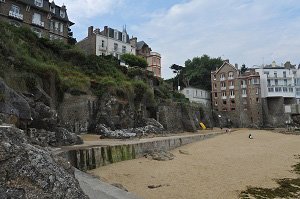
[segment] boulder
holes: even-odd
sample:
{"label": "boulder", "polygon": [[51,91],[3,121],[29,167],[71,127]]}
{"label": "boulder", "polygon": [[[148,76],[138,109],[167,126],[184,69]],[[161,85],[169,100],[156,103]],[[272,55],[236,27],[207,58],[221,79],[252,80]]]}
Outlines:
{"label": "boulder", "polygon": [[33,146],[28,142],[24,133],[22,130],[12,127],[8,128],[0,127],[0,198],[53,198],[76,199],[84,199],[88,198],[83,192],[74,176],[74,172],[70,164],[64,160],[51,154],[51,152],[37,146]]}

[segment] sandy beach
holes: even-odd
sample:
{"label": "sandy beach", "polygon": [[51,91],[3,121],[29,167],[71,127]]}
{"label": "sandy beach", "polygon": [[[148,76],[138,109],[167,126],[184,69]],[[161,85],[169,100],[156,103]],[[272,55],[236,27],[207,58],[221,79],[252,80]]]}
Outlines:
{"label": "sandy beach", "polygon": [[[295,159],[294,155],[300,154],[300,136],[279,134],[266,131],[252,130],[240,130],[203,141],[184,146],[171,151],[176,157],[170,161],[157,161],[144,158],[122,162],[102,167],[89,172],[98,176],[110,183],[120,183],[130,191],[146,199],[188,199],[211,198],[238,198],[240,191],[245,190],[247,186],[266,187],[276,187],[275,179],[291,177],[296,177],[296,174],[289,172],[293,169],[290,167],[299,161]],[[149,189],[148,185],[163,185],[154,189]],[[253,135],[254,139],[248,139],[249,132]],[[190,154],[183,154],[178,151],[182,150]]]}

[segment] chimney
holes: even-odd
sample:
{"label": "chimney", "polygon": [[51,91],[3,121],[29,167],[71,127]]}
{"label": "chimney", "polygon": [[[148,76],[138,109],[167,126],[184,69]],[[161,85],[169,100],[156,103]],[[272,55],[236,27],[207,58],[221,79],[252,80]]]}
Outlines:
{"label": "chimney", "polygon": [[229,63],[229,59],[227,59],[222,62],[226,63],[224,62]]}
{"label": "chimney", "polygon": [[100,34],[100,29],[98,28],[96,29],[95,29],[94,33],[96,34]]}
{"label": "chimney", "polygon": [[88,37],[92,36],[93,32],[93,26],[90,26],[88,29]]}
{"label": "chimney", "polygon": [[239,64],[235,63],[235,68],[238,69],[238,65]]}
{"label": "chimney", "polygon": [[133,37],[130,39],[130,43],[135,49],[137,45],[137,37]]}
{"label": "chimney", "polygon": [[108,36],[109,32],[108,31],[108,26],[104,26],[104,36]]}

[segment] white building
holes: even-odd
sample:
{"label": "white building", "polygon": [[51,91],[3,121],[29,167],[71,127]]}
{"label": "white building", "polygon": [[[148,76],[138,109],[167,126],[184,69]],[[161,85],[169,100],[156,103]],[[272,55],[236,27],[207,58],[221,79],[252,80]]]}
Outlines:
{"label": "white building", "polygon": [[77,45],[89,54],[102,55],[112,55],[119,59],[122,54],[128,53],[136,55],[136,45],[133,43],[131,43],[131,39],[129,39],[129,35],[128,35],[126,30],[124,27],[123,31],[119,31],[116,29],[110,28],[106,25],[103,30],[97,29],[94,30],[92,26],[88,28],[88,36],[84,39],[81,41],[77,43]]}
{"label": "white building", "polygon": [[269,66],[264,67],[255,69],[255,71],[259,73],[260,74],[261,88],[261,97],[263,98],[272,97],[295,98],[296,98],[298,103],[299,103],[300,97],[300,71],[299,69],[291,68],[286,68],[282,66],[277,66],[274,61],[273,64]]}
{"label": "white building", "polygon": [[189,99],[192,102],[203,104],[204,106],[209,107],[211,103],[210,100],[210,92],[200,89],[191,87],[187,87],[180,91],[180,92],[185,95],[185,97]]}

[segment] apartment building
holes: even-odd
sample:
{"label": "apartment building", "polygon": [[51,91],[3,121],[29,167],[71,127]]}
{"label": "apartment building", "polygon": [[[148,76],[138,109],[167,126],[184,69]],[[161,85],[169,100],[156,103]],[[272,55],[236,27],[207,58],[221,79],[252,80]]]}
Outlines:
{"label": "apartment building", "polygon": [[152,50],[144,41],[140,41],[136,43],[136,54],[143,57],[147,60],[148,65],[147,69],[148,71],[152,71],[156,77],[161,77],[161,56],[160,54],[156,52],[152,52]]}
{"label": "apartment building", "polygon": [[68,37],[69,29],[74,23],[68,19],[67,10],[65,5],[61,6],[56,5],[53,0],[50,4],[49,0],[0,0],[0,19],[18,27],[22,26],[30,28],[33,31],[40,37],[43,37],[51,39],[59,39],[68,42]]}
{"label": "apartment building", "polygon": [[220,68],[218,68],[214,71],[211,72],[212,91],[212,107],[214,111],[221,113],[227,117],[232,121],[235,126],[242,127],[246,127],[252,125],[260,126],[262,122],[262,111],[260,85],[260,81],[259,74],[253,70],[249,70],[242,74],[238,69],[237,65],[235,66],[231,65],[227,59]]}
{"label": "apartment building", "polygon": [[93,26],[88,27],[88,36],[84,39],[76,44],[78,46],[82,49],[88,54],[101,55],[112,55],[119,59],[122,54],[128,53],[136,55],[136,47],[129,38],[129,36],[125,28],[121,31],[111,28],[107,26],[104,26],[104,28],[101,32],[99,28],[94,30]]}

